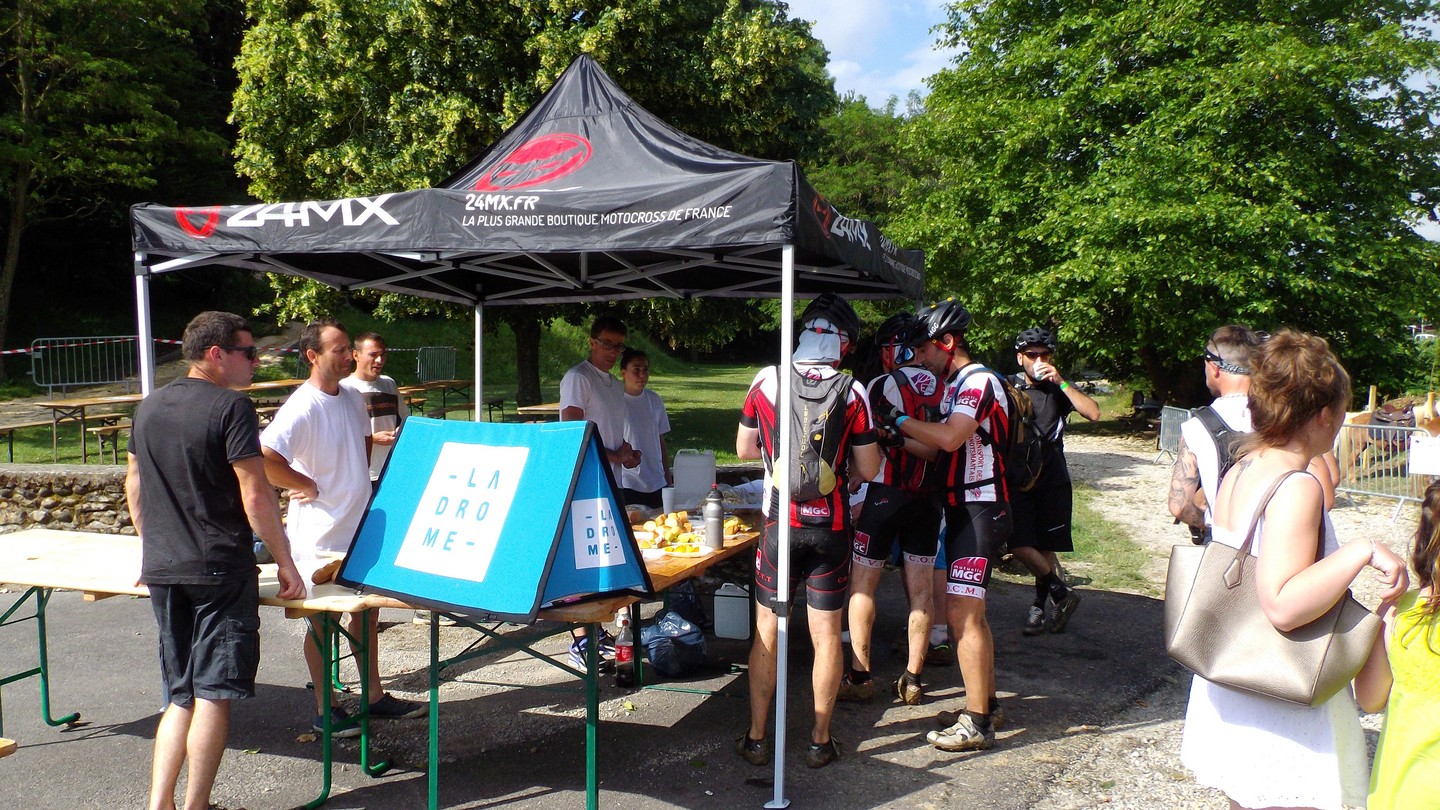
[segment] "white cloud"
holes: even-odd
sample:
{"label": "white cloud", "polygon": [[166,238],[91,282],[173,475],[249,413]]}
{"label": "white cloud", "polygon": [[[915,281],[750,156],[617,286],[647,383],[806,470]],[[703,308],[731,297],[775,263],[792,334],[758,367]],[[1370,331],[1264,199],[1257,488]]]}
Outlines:
{"label": "white cloud", "polygon": [[945,19],[944,2],[936,0],[793,0],[789,3],[790,17],[814,21],[813,34],[823,42],[830,54],[829,69],[839,93],[854,92],[863,96],[874,106],[880,106],[892,95],[903,101],[911,90],[925,91],[924,79],[945,66],[954,55],[953,50],[938,51],[929,29]]}

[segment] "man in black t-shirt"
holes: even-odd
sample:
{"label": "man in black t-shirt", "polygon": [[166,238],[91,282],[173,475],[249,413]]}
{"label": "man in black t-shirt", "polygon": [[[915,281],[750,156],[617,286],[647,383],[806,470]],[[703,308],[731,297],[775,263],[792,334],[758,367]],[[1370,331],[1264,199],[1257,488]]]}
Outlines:
{"label": "man in black t-shirt", "polygon": [[258,573],[252,535],[259,535],[278,565],[279,598],[302,599],[307,591],[291,556],[275,493],[264,472],[255,408],[247,396],[233,389],[249,384],[259,355],[245,319],[226,312],[204,312],[194,318],[184,331],[182,353],[190,368],[188,375],[152,393],[138,406],[127,454],[126,496],[133,523],[142,540],[141,582],[148,586],[159,630],[159,650],[167,705],[157,730],[149,807],[172,808],[180,767],[187,766],[185,808],[206,807],[225,746],[232,700],[253,697],[259,658]]}
{"label": "man in black t-shirt", "polygon": [[[1009,543],[1010,552],[1035,575],[1035,598],[1021,632],[1029,637],[1046,631],[1062,633],[1080,601],[1080,593],[1067,587],[1059,575],[1057,552],[1072,552],[1071,524],[1073,507],[1073,489],[1064,454],[1064,431],[1066,418],[1072,411],[1093,422],[1100,417],[1097,402],[1062,378],[1052,359],[1057,346],[1051,331],[1039,326],[1022,331],[1015,341],[1017,363],[1022,371],[1013,377],[1014,385],[1031,399],[1038,429],[1045,438],[1045,456],[1041,476],[1031,491],[1010,493],[1015,525]],[[1047,617],[1046,600],[1054,606]]]}

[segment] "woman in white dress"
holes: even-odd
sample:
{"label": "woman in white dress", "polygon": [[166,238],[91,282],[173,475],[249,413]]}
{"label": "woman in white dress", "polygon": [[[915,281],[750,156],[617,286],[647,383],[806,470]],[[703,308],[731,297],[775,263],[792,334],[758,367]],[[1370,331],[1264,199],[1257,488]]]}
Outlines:
{"label": "woman in white dress", "polygon": [[[1259,559],[1256,579],[1262,608],[1273,625],[1282,630],[1301,627],[1320,617],[1343,596],[1356,576],[1367,566],[1376,568],[1385,587],[1384,599],[1399,595],[1409,586],[1404,563],[1385,546],[1362,540],[1339,545],[1329,524],[1323,486],[1307,469],[1313,460],[1332,448],[1352,393],[1349,377],[1323,339],[1286,329],[1258,348],[1253,359],[1250,401],[1253,429],[1240,459],[1220,485],[1215,512],[1214,541],[1239,548],[1260,499],[1274,481],[1294,471],[1277,489],[1260,519],[1252,551]],[[1222,686],[1194,677],[1182,740],[1182,760],[1201,783],[1224,791],[1235,808],[1364,808],[1368,784],[1368,758],[1354,700],[1348,688],[1320,706],[1309,708]],[[1325,536],[1324,558],[1316,560],[1321,533]]]}

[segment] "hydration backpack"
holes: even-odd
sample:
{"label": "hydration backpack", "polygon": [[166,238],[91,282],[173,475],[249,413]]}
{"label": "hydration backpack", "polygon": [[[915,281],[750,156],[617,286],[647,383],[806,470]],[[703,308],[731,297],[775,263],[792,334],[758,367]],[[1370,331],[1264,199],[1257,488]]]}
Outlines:
{"label": "hydration backpack", "polygon": [[[958,386],[974,373],[987,372],[999,380],[1001,389],[1007,401],[1010,418],[1008,436],[1003,444],[998,444],[983,422],[977,431],[983,441],[991,446],[1000,462],[1008,489],[1025,493],[1033,489],[1043,473],[1046,454],[1046,440],[1037,423],[1035,410],[1029,397],[1018,390],[1008,378],[978,365],[956,382]],[[966,485],[976,487],[990,483],[994,478]]]}
{"label": "hydration backpack", "polygon": [[[939,488],[939,460],[930,461],[899,448],[887,452],[887,463],[894,468],[893,483],[903,489],[918,492],[929,492]],[[915,387],[913,378],[902,368],[896,368],[886,375],[893,380],[901,396],[903,412],[912,419],[927,422],[939,422],[939,406],[944,394],[944,387],[940,380],[934,380],[935,390],[929,395],[922,394]],[[870,389],[871,406],[872,412],[880,413],[892,404],[884,394],[883,380],[877,380]],[[934,375],[927,372],[933,380]]]}
{"label": "hydration backpack", "polygon": [[1218,474],[1216,480],[1216,488],[1235,462],[1236,450],[1246,435],[1245,431],[1236,430],[1228,425],[1213,407],[1207,405],[1192,410],[1191,414],[1199,420],[1212,439],[1216,449]]}
{"label": "hydration backpack", "polygon": [[796,504],[830,495],[837,486],[836,467],[840,446],[844,437],[848,396],[854,379],[848,374],[838,372],[823,379],[812,378],[796,371],[792,364],[790,393],[791,417],[791,498]]}

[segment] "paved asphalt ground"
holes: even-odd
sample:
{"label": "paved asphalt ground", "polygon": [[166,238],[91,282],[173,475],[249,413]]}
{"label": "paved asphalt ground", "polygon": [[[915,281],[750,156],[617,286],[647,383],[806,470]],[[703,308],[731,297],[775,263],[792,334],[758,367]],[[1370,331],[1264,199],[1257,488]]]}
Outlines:
{"label": "paved asphalt ground", "polygon": [[[1048,795],[1053,775],[1099,740],[1098,728],[1181,673],[1162,652],[1160,600],[1131,595],[1088,591],[1067,633],[1025,639],[1019,630],[1032,587],[1013,576],[993,588],[990,615],[996,636],[998,685],[1009,720],[994,750],[976,754],[950,754],[930,748],[923,741],[937,711],[964,707],[957,667],[929,669],[925,705],[905,707],[883,691],[869,704],[840,704],[833,730],[846,749],[841,761],[816,772],[803,767],[810,720],[809,645],[802,613],[793,623],[785,795],[793,808],[1026,808]],[[145,599],[115,598],[87,604],[75,593],[57,593],[48,614],[55,714],[80,711],[80,725],[51,729],[40,719],[37,679],[3,686],[3,735],[20,743],[17,753],[0,761],[0,805],[17,808],[143,808],[159,702],[153,619]],[[447,669],[442,695],[440,806],[451,808],[575,808],[584,806],[584,718],[578,680],[526,656],[512,653]],[[600,767],[601,807],[760,808],[773,797],[772,769],[752,767],[733,753],[733,742],[746,726],[746,679],[729,662],[745,662],[748,642],[710,639],[713,672],[678,685],[692,691],[619,691],[607,680],[601,694]],[[302,623],[265,607],[259,695],[238,705],[213,801],[230,809],[295,808],[321,792],[320,743],[308,735],[312,710],[299,648]],[[417,808],[426,806],[426,720],[381,722],[376,745],[394,768],[376,779],[361,773],[356,742],[338,742],[330,808]],[[390,691],[420,699],[426,683],[426,629],[411,624],[406,612],[386,611],[382,617],[382,672]],[[904,622],[898,575],[888,573],[881,586],[876,675],[888,686],[904,666],[893,644]],[[33,621],[0,627],[0,677],[35,664]],[[442,628],[442,648],[452,654],[475,637],[463,628]],[[540,645],[543,652],[562,657],[568,638],[560,634]],[[0,594],[5,607],[17,593]]]}

